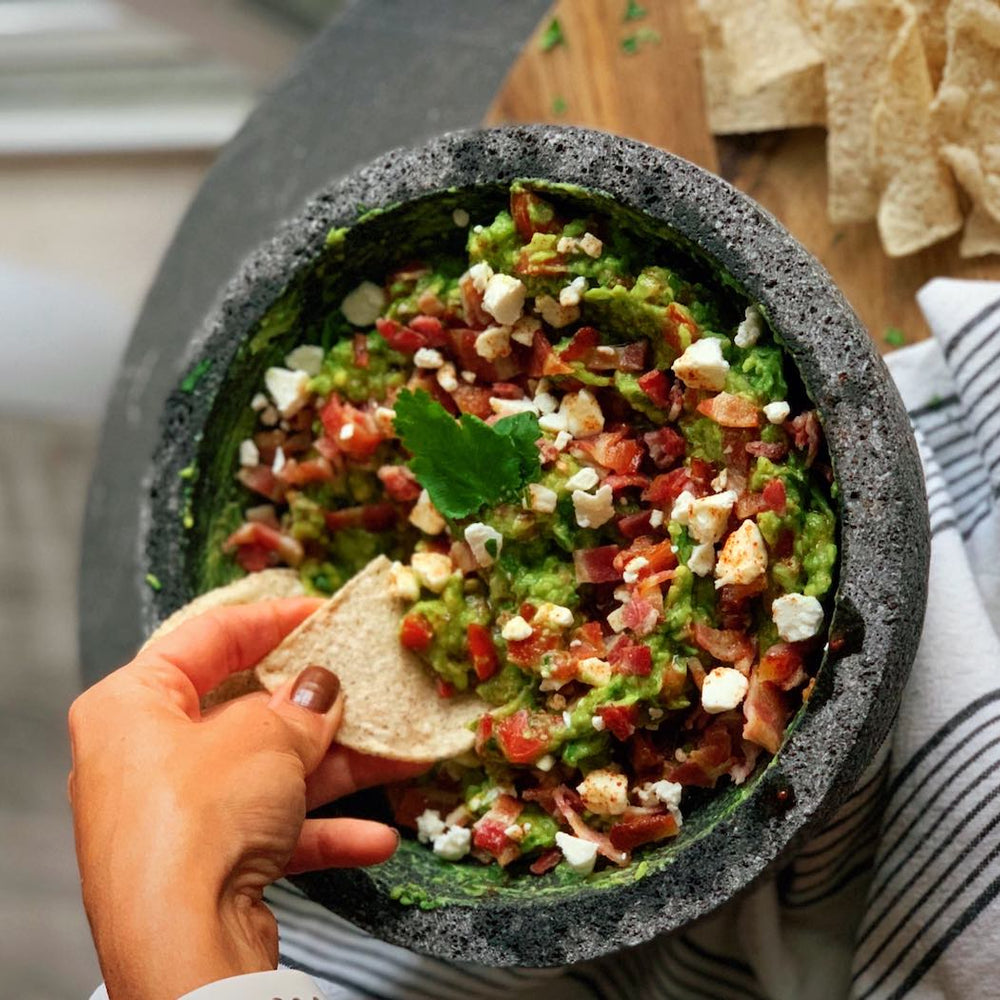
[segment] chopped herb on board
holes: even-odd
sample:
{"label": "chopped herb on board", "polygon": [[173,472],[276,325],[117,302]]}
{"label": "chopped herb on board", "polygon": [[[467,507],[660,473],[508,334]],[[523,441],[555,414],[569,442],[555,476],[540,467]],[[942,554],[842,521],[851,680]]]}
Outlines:
{"label": "chopped herb on board", "polygon": [[623,20],[625,22],[642,19],[647,15],[647,10],[634,0],[628,0]]}
{"label": "chopped herb on board", "polygon": [[552,18],[543,33],[540,39],[539,46],[543,52],[547,52],[559,45],[566,43],[561,24],[558,18]]}
{"label": "chopped herb on board", "polygon": [[884,330],[883,338],[888,345],[895,347],[900,347],[906,344],[906,336],[903,330],[897,327],[891,326]]}
{"label": "chopped herb on board", "polygon": [[197,385],[202,378],[211,367],[212,363],[211,359],[203,359],[194,367],[182,381],[180,385],[180,389],[187,393],[193,392]]}
{"label": "chopped herb on board", "polygon": [[553,114],[560,115],[566,112],[568,105],[566,100],[561,96],[557,96],[553,99],[552,106],[552,110]]}
{"label": "chopped herb on board", "polygon": [[628,54],[634,54],[638,52],[642,44],[647,43],[659,43],[661,39],[660,33],[653,29],[642,29],[631,35],[624,37],[621,42],[621,49]]}
{"label": "chopped herb on board", "polygon": [[159,592],[162,587],[161,581],[159,579],[154,573],[146,573],[145,580],[146,584],[154,591]]}

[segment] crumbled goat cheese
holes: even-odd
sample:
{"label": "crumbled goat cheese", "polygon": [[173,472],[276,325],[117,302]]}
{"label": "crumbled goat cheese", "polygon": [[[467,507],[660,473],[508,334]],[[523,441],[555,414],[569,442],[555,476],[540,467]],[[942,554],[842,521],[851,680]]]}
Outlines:
{"label": "crumbled goat cheese", "polygon": [[516,615],[506,622],[501,631],[502,637],[508,641],[521,641],[530,637],[533,633],[532,627],[521,615]]}
{"label": "crumbled goat cheese", "polygon": [[569,867],[576,873],[585,877],[590,875],[593,871],[597,855],[597,844],[560,831],[556,833],[555,838],[556,844],[562,852],[565,860]]}
{"label": "crumbled goat cheese", "polygon": [[510,354],[510,328],[505,326],[494,326],[488,328],[477,336],[475,342],[475,352],[481,357],[489,361],[494,361]]}
{"label": "crumbled goat cheese", "polygon": [[623,581],[627,584],[633,584],[637,582],[642,570],[648,567],[649,563],[647,559],[641,556],[637,556],[629,561],[624,567],[623,576]]}
{"label": "crumbled goat cheese", "polygon": [[651,807],[661,804],[669,806],[679,807],[681,802],[683,786],[678,783],[667,780],[662,780],[641,785],[635,789],[640,804],[646,807]]}
{"label": "crumbled goat cheese", "polygon": [[537,414],[537,408],[531,399],[510,399],[499,397],[489,397],[489,404],[494,413],[502,417],[511,416],[526,412]]}
{"label": "crumbled goat cheese", "polygon": [[790,404],[786,401],[774,401],[763,406],[763,412],[768,421],[773,424],[780,424],[784,422],[790,414]]}
{"label": "crumbled goat cheese", "polygon": [[292,350],[285,358],[285,365],[291,370],[304,372],[310,376],[314,376],[318,374],[321,368],[324,355],[322,346],[302,345]]}
{"label": "crumbled goat cheese", "polygon": [[570,444],[574,437],[566,430],[562,429],[559,430],[553,443],[556,450],[562,452]]}
{"label": "crumbled goat cheese", "polygon": [[384,310],[386,303],[386,297],[383,288],[370,281],[364,281],[346,295],[341,304],[341,311],[350,323],[355,326],[371,326]]}
{"label": "crumbled goat cheese", "polygon": [[559,304],[563,307],[575,307],[579,306],[583,294],[587,288],[587,278],[580,276],[573,279],[568,285],[563,287],[560,291],[559,298]]}
{"label": "crumbled goat cheese", "polygon": [[540,484],[529,484],[528,489],[529,496],[526,506],[533,511],[540,513],[551,513],[555,511],[558,498],[556,492]]}
{"label": "crumbled goat cheese", "polygon": [[578,679],[592,687],[601,687],[610,682],[613,670],[610,663],[598,657],[587,657],[577,663]]}
{"label": "crumbled goat cheese", "polygon": [[607,615],[606,619],[609,625],[616,634],[624,631],[627,626],[625,620],[625,612],[624,605],[615,609]]}
{"label": "crumbled goat cheese", "polygon": [[271,468],[274,475],[278,475],[282,470],[286,464],[286,457],[281,446],[277,446]]}
{"label": "crumbled goat cheese", "polygon": [[446,522],[434,506],[426,489],[422,490],[408,518],[409,522],[427,535],[439,535],[446,527]]}
{"label": "crumbled goat cheese", "polygon": [[823,608],[817,598],[797,593],[789,593],[775,599],[772,604],[772,618],[782,639],[788,642],[796,642],[806,640],[817,634],[822,625],[824,617]]}
{"label": "crumbled goat cheese", "polygon": [[563,630],[573,625],[573,612],[567,607],[549,602],[541,602],[532,620],[532,626],[547,628],[552,631]]}
{"label": "crumbled goat cheese", "polygon": [[748,689],[748,680],[740,671],[729,667],[716,667],[705,676],[701,692],[702,709],[710,714],[715,714],[736,708],[743,701]]}
{"label": "crumbled goat cheese", "polygon": [[688,515],[688,530],[694,541],[702,543],[715,543],[722,537],[728,524],[730,513],[737,499],[737,493],[732,490],[693,500]]}
{"label": "crumbled goat cheese", "polygon": [[520,344],[527,346],[532,346],[534,339],[534,334],[541,329],[541,323],[536,317],[530,316],[522,316],[514,325],[511,330],[511,339]]}
{"label": "crumbled goat cheese", "polygon": [[395,437],[394,421],[396,415],[394,410],[388,407],[382,406],[377,406],[374,415],[375,422],[377,427],[381,433],[388,437]]}
{"label": "crumbled goat cheese", "polygon": [[533,399],[534,404],[539,413],[543,415],[555,412],[558,408],[558,402],[554,396],[547,392],[543,391],[536,393]]}
{"label": "crumbled goat cheese", "polygon": [[445,831],[445,824],[439,812],[431,809],[426,809],[416,818],[418,840],[422,843],[430,842]]}
{"label": "crumbled goat cheese", "polygon": [[266,408],[269,404],[268,398],[263,392],[258,392],[253,397],[250,404],[251,409],[258,412]]}
{"label": "crumbled goat cheese", "polygon": [[767,552],[764,540],[756,523],[751,520],[745,520],[727,539],[717,559],[715,572],[716,576],[715,584],[716,588],[731,584],[744,584],[751,583],[764,573],[767,567]]}
{"label": "crumbled goat cheese", "polygon": [[490,279],[494,274],[492,267],[487,262],[483,261],[469,267],[467,274],[471,280],[475,290],[481,293],[485,292],[487,286]]}
{"label": "crumbled goat cheese", "polygon": [[663,512],[660,508],[651,510],[649,520],[650,526],[655,528],[662,526],[664,518]]}
{"label": "crumbled goat cheese", "polygon": [[722,353],[721,341],[714,337],[704,337],[689,346],[680,357],[676,359],[671,367],[674,373],[689,387],[719,391],[724,387],[729,366]]}
{"label": "crumbled goat cheese", "polygon": [[598,484],[600,478],[596,470],[590,467],[583,467],[566,481],[565,485],[566,489],[571,490],[577,489],[582,490],[590,490]]}
{"label": "crumbled goat cheese", "polygon": [[609,521],[614,515],[612,491],[611,486],[603,485],[593,494],[587,493],[581,490],[574,490],[571,494],[577,525],[584,528],[597,528]]}
{"label": "crumbled goat cheese", "polygon": [[580,391],[567,393],[561,400],[559,414],[564,415],[566,420],[565,428],[555,428],[556,430],[565,429],[575,438],[584,438],[598,434],[604,429],[604,416],[599,404],[591,391],[582,388]]}
{"label": "crumbled goat cheese", "polygon": [[415,601],[419,599],[420,593],[419,582],[415,573],[412,568],[394,560],[389,571],[389,589],[391,596],[397,599],[407,601]]}
{"label": "crumbled goat cheese", "polygon": [[456,375],[454,364],[447,362],[439,368],[436,375],[436,380],[443,390],[450,393],[456,391],[459,385]]}
{"label": "crumbled goat cheese", "polygon": [[670,520],[678,523],[683,526],[687,526],[690,516],[692,505],[696,498],[690,491],[684,489],[676,498],[671,511]]}
{"label": "crumbled goat cheese", "polygon": [[522,315],[525,297],[525,286],[519,279],[503,274],[494,274],[488,281],[483,297],[482,305],[484,310],[501,324],[508,327],[514,324]]}
{"label": "crumbled goat cheese", "polygon": [[441,593],[454,572],[454,566],[450,557],[444,553],[432,552],[415,552],[411,558],[411,566],[420,584],[434,593]]}
{"label": "crumbled goat cheese", "polygon": [[426,369],[439,369],[444,363],[444,358],[440,352],[432,348],[426,348],[422,347],[417,349],[413,356],[413,360],[416,367]]}
{"label": "crumbled goat cheese", "polygon": [[461,370],[460,376],[464,382],[471,384],[476,381],[476,375],[474,372],[466,370]]}
{"label": "crumbled goat cheese", "polygon": [[492,565],[502,550],[503,544],[503,535],[492,527],[480,522],[475,522],[465,527],[464,536],[478,565],[484,567]]}
{"label": "crumbled goat cheese", "polygon": [[241,442],[239,449],[239,459],[241,466],[250,467],[258,465],[260,460],[260,456],[258,447],[252,439],[246,439]]}
{"label": "crumbled goat cheese", "polygon": [[471,831],[466,828],[452,826],[445,832],[435,837],[433,841],[433,852],[444,860],[453,861],[459,861],[468,854],[471,847]]}
{"label": "crumbled goat cheese", "polygon": [[745,349],[754,346],[763,330],[763,317],[756,306],[749,306],[745,311],[745,318],[739,325],[734,340],[736,346]]}
{"label": "crumbled goat cheese", "polygon": [[714,545],[710,543],[702,543],[693,547],[687,563],[688,568],[697,576],[704,577],[711,574],[715,565],[715,552]]}
{"label": "crumbled goat cheese", "polygon": [[564,306],[552,296],[542,295],[535,298],[535,309],[542,317],[544,321],[554,328],[560,329],[574,322],[579,319],[580,311],[578,306]]}
{"label": "crumbled goat cheese", "polygon": [[590,257],[595,259],[600,257],[603,251],[603,243],[600,239],[590,232],[586,232],[578,241],[580,249]]}
{"label": "crumbled goat cheese", "polygon": [[343,441],[347,441],[354,437],[356,430],[354,423],[347,423],[342,426],[338,435],[339,440]]}
{"label": "crumbled goat cheese", "polygon": [[603,767],[590,772],[576,788],[583,801],[585,808],[599,815],[621,815],[628,806],[628,779],[626,775]]}
{"label": "crumbled goat cheese", "polygon": [[309,376],[304,372],[278,367],[271,367],[265,373],[265,385],[276,407],[284,417],[292,416],[308,401]]}
{"label": "crumbled goat cheese", "polygon": [[550,754],[546,754],[535,763],[536,768],[544,772],[551,771],[556,762],[555,757]]}
{"label": "crumbled goat cheese", "polygon": [[591,725],[594,730],[599,732],[604,731],[606,724],[604,718],[598,715],[591,716]]}

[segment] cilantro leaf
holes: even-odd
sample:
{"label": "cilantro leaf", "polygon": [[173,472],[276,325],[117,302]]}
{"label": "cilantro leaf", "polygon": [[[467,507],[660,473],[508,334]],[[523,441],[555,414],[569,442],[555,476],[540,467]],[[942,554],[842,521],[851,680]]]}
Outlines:
{"label": "cilantro leaf", "polygon": [[443,516],[454,519],[472,514],[483,506],[515,497],[531,479],[540,475],[540,462],[535,442],[540,435],[536,416],[526,413],[503,419],[492,426],[467,413],[456,420],[424,390],[400,392],[395,402],[395,429],[412,457],[408,464],[421,486],[426,489],[434,505]]}
{"label": "cilantro leaf", "polygon": [[885,329],[883,336],[886,343],[894,347],[899,347],[906,344],[906,336],[903,330],[897,327],[890,326]]}
{"label": "cilantro leaf", "polygon": [[539,46],[543,52],[547,52],[561,44],[565,44],[565,38],[561,24],[558,18],[554,16],[548,24],[539,41]]}
{"label": "cilantro leaf", "polygon": [[566,112],[568,108],[568,104],[565,98],[561,96],[557,96],[553,98],[552,105],[552,113],[556,115],[560,115]]}
{"label": "cilantro leaf", "polygon": [[627,22],[631,20],[636,20],[644,18],[648,11],[640,5],[636,0],[628,0],[626,10],[624,14],[623,21]]}

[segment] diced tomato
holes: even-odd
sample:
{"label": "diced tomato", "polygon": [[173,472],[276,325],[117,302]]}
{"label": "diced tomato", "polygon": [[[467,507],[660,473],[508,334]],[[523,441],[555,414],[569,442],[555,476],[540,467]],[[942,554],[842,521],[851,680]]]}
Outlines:
{"label": "diced tomato", "polygon": [[467,626],[467,639],[470,656],[477,678],[481,681],[485,681],[494,676],[498,668],[498,658],[492,638],[488,629],[481,624],[473,622]]}
{"label": "diced tomato", "polygon": [[367,334],[361,333],[356,333],[353,338],[352,348],[353,350],[353,361],[356,366],[360,368],[368,368],[370,359]]}
{"label": "diced tomato", "polygon": [[576,442],[573,449],[583,452],[599,464],[620,476],[628,476],[636,474],[639,470],[645,453],[642,444],[636,440],[626,436],[627,432],[624,428],[615,431],[603,432],[590,439]]}
{"label": "diced tomato", "polygon": [[235,557],[236,562],[248,573],[258,572],[276,565],[278,561],[276,553],[271,549],[258,544],[247,544],[239,547]]}
{"label": "diced tomato", "polygon": [[299,486],[320,482],[330,482],[335,478],[331,464],[327,459],[320,457],[319,459],[300,462],[294,459],[289,459],[281,469],[279,475],[280,480],[288,485]]}
{"label": "diced tomato", "polygon": [[523,808],[518,800],[508,795],[500,795],[494,800],[489,811],[473,825],[473,843],[475,847],[492,855],[503,868],[520,855],[520,848],[505,832],[518,818]]}
{"label": "diced tomato", "polygon": [[400,640],[405,647],[415,652],[422,652],[428,650],[434,635],[433,628],[426,617],[418,613],[410,613],[403,618],[400,630]]}
{"label": "diced tomato", "polygon": [[679,832],[678,824],[672,815],[668,813],[641,815],[620,820],[614,823],[609,830],[609,836],[612,844],[620,850],[628,852],[641,845],[662,840],[675,835]]}
{"label": "diced tomato", "polygon": [[284,484],[280,483],[274,475],[271,468],[265,465],[259,465],[250,467],[241,467],[237,474],[237,479],[248,489],[263,496],[272,501],[280,501],[284,495]]}
{"label": "diced tomato", "polygon": [[412,330],[424,338],[426,346],[433,347],[447,346],[448,341],[440,318],[428,315],[418,315],[411,320],[408,325]]}
{"label": "diced tomato", "polygon": [[804,668],[804,654],[799,643],[778,642],[768,648],[761,658],[757,670],[760,680],[773,683],[783,690],[791,690],[805,682],[807,678]]}
{"label": "diced tomato", "polygon": [[376,328],[391,348],[406,354],[414,354],[419,348],[427,346],[424,337],[415,331],[401,324],[395,320],[380,317],[375,320]]}
{"label": "diced tomato", "polygon": [[477,754],[481,753],[486,744],[491,738],[493,734],[493,724],[494,720],[492,714],[486,713],[478,719],[476,728],[474,749]]}
{"label": "diced tomato", "polygon": [[669,510],[681,492],[687,491],[698,497],[704,496],[711,492],[710,484],[714,476],[713,466],[700,459],[692,458],[688,466],[683,466],[657,476],[653,480],[650,486],[643,494],[642,498],[660,508]]}
{"label": "diced tomato", "polygon": [[482,306],[483,298],[483,293],[476,289],[473,279],[466,275],[461,278],[459,285],[465,322],[472,329],[481,331],[491,324],[492,318],[485,311]]}
{"label": "diced tomato", "polygon": [[788,447],[786,443],[771,443],[760,441],[750,441],[745,446],[747,453],[756,457],[764,457],[772,461],[781,461],[787,455]]}
{"label": "diced tomato", "polygon": [[454,685],[450,682],[438,675],[434,677],[435,690],[438,697],[444,699],[449,699],[455,696],[456,690]]}
{"label": "diced tomato", "polygon": [[634,642],[623,634],[608,652],[607,656],[608,662],[617,667],[618,671],[623,674],[641,676],[649,676],[652,669],[652,653],[650,647],[644,644]]}
{"label": "diced tomato", "polygon": [[501,822],[484,817],[474,826],[473,842],[474,846],[486,851],[496,857],[503,851],[506,846],[512,842],[505,832],[506,828]]}
{"label": "diced tomato", "polygon": [[383,465],[377,471],[377,475],[385,488],[387,494],[394,500],[405,503],[417,500],[422,490],[411,470],[406,465]]}
{"label": "diced tomato", "polygon": [[543,654],[557,647],[560,642],[559,636],[542,629],[535,629],[529,638],[522,640],[507,640],[507,658],[518,666],[531,667],[536,666],[541,660]]}
{"label": "diced tomato", "polygon": [[649,450],[650,457],[657,468],[666,470],[684,458],[687,448],[687,444],[683,436],[670,426],[664,426],[643,435],[643,439]]}
{"label": "diced tomato", "polygon": [[738,428],[750,428],[759,426],[760,418],[760,410],[752,401],[743,396],[726,392],[721,392],[716,395],[700,402],[697,409],[701,413],[722,426]]}
{"label": "diced tomato", "polygon": [[533,336],[530,356],[527,368],[527,374],[532,377],[537,378],[548,376],[573,373],[573,369],[556,354],[551,343],[541,330],[536,330]]}
{"label": "diced tomato", "polygon": [[787,498],[786,491],[784,483],[781,479],[776,477],[768,481],[763,488],[762,495],[766,507],[780,515],[786,514]]}
{"label": "diced tomato", "polygon": [[670,394],[671,382],[665,372],[653,369],[637,379],[638,387],[650,400],[656,407],[667,410],[670,406]]}
{"label": "diced tomato", "polygon": [[653,536],[639,536],[629,549],[623,550],[615,557],[615,566],[619,571],[623,571],[630,561],[638,557],[644,558],[648,564],[640,572],[644,574],[655,574],[667,570],[674,569],[678,564],[676,554],[669,539],[660,540]]}
{"label": "diced tomato", "polygon": [[[320,412],[320,418],[326,434],[346,455],[358,460],[370,458],[384,438],[371,412],[359,409],[351,404],[344,402],[334,393]],[[349,427],[354,429],[350,431],[345,431]]]}
{"label": "diced tomato", "polygon": [[714,658],[723,662],[732,663],[752,659],[754,651],[753,641],[745,632],[715,629],[695,620],[691,627],[692,636],[696,644],[707,652]]}
{"label": "diced tomato", "polygon": [[387,502],[324,511],[324,520],[331,532],[353,528],[360,528],[367,531],[376,532],[386,531],[396,526],[398,518],[397,508],[392,504]]}
{"label": "diced tomato", "polygon": [[[289,565],[296,566],[300,564],[304,556],[304,551],[300,542],[266,524],[258,522],[245,522],[229,536],[223,545],[223,552],[230,552],[238,548],[252,546],[275,553],[283,561]],[[260,561],[256,555],[246,555],[245,559],[253,563]]]}
{"label": "diced tomato", "polygon": [[759,745],[773,754],[778,752],[787,722],[791,714],[791,709],[783,692],[774,684],[761,678],[758,671],[752,671],[748,691],[743,703],[745,722],[743,729],[743,738]]}
{"label": "diced tomato", "polygon": [[562,361],[569,362],[584,360],[600,343],[600,335],[596,328],[588,326],[583,326],[578,329],[571,339],[569,344],[560,352],[559,356]]}
{"label": "diced tomato", "polygon": [[552,741],[552,733],[562,725],[562,720],[546,713],[538,712],[531,712],[527,709],[521,709],[506,718],[494,723],[497,742],[505,758],[512,763],[521,764],[533,764],[546,753]]}
{"label": "diced tomato", "polygon": [[511,215],[518,233],[522,240],[528,243],[536,232],[557,233],[562,230],[562,224],[557,218],[550,204],[539,196],[530,191],[516,191],[511,193],[510,204]]}
{"label": "diced tomato", "polygon": [[616,545],[608,545],[589,549],[574,551],[573,556],[577,582],[582,583],[602,583],[613,582],[621,579],[621,572],[614,567],[615,559],[621,549]]}
{"label": "diced tomato", "polygon": [[489,388],[481,386],[460,382],[456,389],[452,390],[451,395],[460,412],[471,414],[484,420],[492,416],[492,409],[489,401],[492,394]]}
{"label": "diced tomato", "polygon": [[810,410],[798,415],[789,422],[796,448],[807,451],[805,466],[810,468],[817,455],[822,439],[822,431],[816,411]]}
{"label": "diced tomato", "polygon": [[631,539],[637,538],[653,530],[651,523],[651,511],[647,510],[621,517],[617,522],[617,527],[624,537]]}
{"label": "diced tomato", "polygon": [[634,705],[605,705],[597,707],[596,714],[605,722],[605,729],[618,739],[623,742],[631,737],[635,732],[638,719],[638,708]]}
{"label": "diced tomato", "polygon": [[535,875],[541,875],[556,867],[561,861],[563,856],[561,850],[556,847],[545,850],[529,867],[529,871]]}
{"label": "diced tomato", "polygon": [[597,621],[591,621],[582,625],[573,632],[569,650],[571,657],[575,660],[585,659],[589,657],[596,657],[603,658],[606,650],[604,638],[601,626]]}

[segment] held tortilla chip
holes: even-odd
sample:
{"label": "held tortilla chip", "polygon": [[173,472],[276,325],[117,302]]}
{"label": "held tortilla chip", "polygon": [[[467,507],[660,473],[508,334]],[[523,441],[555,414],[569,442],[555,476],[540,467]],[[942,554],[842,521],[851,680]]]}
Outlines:
{"label": "held tortilla chip", "polygon": [[401,604],[390,593],[389,582],[390,561],[382,555],[372,561],[324,605],[284,639],[255,669],[260,682],[272,692],[309,665],[320,665],[337,673],[346,696],[343,721],[337,736],[338,743],[365,753],[401,760],[422,761],[449,758],[472,749],[475,735],[467,726],[487,710],[486,704],[472,694],[441,699],[424,664],[400,643]]}
{"label": "held tortilla chip", "polygon": [[[189,620],[216,608],[250,604],[258,601],[305,595],[305,590],[296,571],[289,569],[269,569],[250,574],[231,583],[200,595],[164,620],[146,641],[142,648],[173,631]],[[235,673],[202,698],[200,706],[204,709],[261,688],[253,669]]]}
{"label": "held tortilla chip", "polygon": [[889,256],[896,257],[911,254],[950,236],[961,228],[963,220],[953,177],[938,155],[931,130],[931,106],[933,91],[916,13],[912,8],[906,8],[901,28],[890,49],[888,57],[888,75],[872,116],[873,150],[877,169],[876,179],[881,191],[877,213],[877,224],[884,249]]}
{"label": "held tortilla chip", "polygon": [[1000,223],[1000,80],[997,75],[1000,64],[1000,7],[992,0],[954,0],[948,12],[948,54],[943,80],[933,107],[934,118],[941,144],[941,154],[975,204]]}

